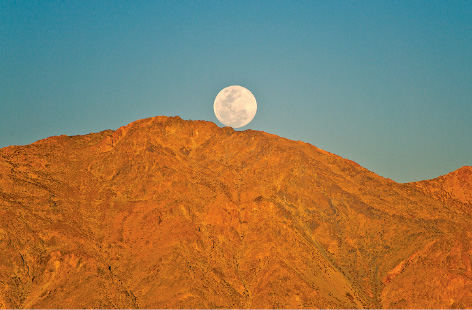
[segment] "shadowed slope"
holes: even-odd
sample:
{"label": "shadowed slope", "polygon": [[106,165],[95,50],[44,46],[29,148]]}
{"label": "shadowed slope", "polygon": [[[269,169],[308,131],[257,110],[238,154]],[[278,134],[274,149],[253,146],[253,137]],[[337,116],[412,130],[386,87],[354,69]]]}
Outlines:
{"label": "shadowed slope", "polygon": [[239,132],[204,121],[184,121],[179,118],[155,117],[138,121],[116,130],[74,137],[53,137],[25,146],[12,146],[0,150],[0,296],[0,307],[20,307],[219,308],[320,308],[404,307],[437,308],[472,306],[471,237],[471,214],[461,206],[440,200],[416,184],[399,184],[379,176],[350,161],[307,144],[252,130]]}

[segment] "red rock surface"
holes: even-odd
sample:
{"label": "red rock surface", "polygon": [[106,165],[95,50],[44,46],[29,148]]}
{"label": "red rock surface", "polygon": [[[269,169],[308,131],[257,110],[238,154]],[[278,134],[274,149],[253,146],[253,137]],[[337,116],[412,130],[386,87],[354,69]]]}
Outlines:
{"label": "red rock surface", "polygon": [[9,308],[366,308],[439,308],[472,307],[472,262],[471,167],[465,167],[447,176],[433,180],[407,184],[400,184],[381,177],[350,161],[307,144],[252,130],[239,132],[204,121],[185,121],[179,118],[155,117],[134,122],[115,131],[110,130],[83,136],[63,136],[47,138],[26,146],[10,146],[0,150],[0,307]]}

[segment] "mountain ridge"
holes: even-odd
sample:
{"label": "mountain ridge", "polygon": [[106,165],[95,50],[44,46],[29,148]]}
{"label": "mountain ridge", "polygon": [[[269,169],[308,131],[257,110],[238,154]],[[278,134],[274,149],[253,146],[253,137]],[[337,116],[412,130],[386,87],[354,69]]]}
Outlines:
{"label": "mountain ridge", "polygon": [[[471,212],[467,207],[469,187],[454,187],[454,199],[446,200],[432,193],[439,183],[418,182],[402,184],[382,177],[351,161],[305,143],[254,130],[238,131],[203,121],[185,121],[178,117],[159,116],[133,122],[118,129],[80,136],[59,136],[47,138],[26,146],[12,146],[0,149],[0,245],[6,250],[0,260],[0,306],[12,308],[58,307],[183,308],[382,308],[447,308],[472,306],[471,235]],[[468,168],[464,168],[460,174],[467,178]]]}
{"label": "mountain ridge", "polygon": [[429,180],[415,182],[411,182],[426,191],[429,191],[435,197],[441,200],[451,199],[461,203],[468,204],[472,204],[472,166],[464,166],[445,175]]}

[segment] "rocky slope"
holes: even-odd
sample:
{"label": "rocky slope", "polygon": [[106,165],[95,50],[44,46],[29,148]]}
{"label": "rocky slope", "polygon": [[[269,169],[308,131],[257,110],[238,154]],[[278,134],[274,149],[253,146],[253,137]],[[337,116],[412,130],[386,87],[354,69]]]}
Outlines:
{"label": "rocky slope", "polygon": [[472,307],[472,227],[470,166],[458,171],[453,177],[402,185],[381,177],[350,161],[307,144],[252,130],[239,132],[204,121],[185,121],[179,118],[155,117],[134,122],[115,131],[110,130],[83,136],[62,136],[45,139],[26,146],[11,146],[0,150],[0,307],[11,308],[370,308],[439,308]]}
{"label": "rocky slope", "polygon": [[430,180],[428,180],[411,183],[417,186],[428,195],[432,196],[447,204],[458,206],[461,206],[465,212],[472,212],[472,166],[465,166],[446,175]]}

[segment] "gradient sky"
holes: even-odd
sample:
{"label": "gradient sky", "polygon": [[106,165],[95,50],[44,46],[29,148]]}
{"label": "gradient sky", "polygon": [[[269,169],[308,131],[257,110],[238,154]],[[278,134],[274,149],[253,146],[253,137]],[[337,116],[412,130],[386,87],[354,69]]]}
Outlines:
{"label": "gradient sky", "polygon": [[399,182],[405,182],[433,178],[472,163],[472,1],[228,1],[16,1],[0,0],[0,147],[25,144],[54,135],[75,135],[117,128],[139,119],[158,115],[179,116],[185,119],[213,121],[221,127],[213,112],[213,101],[219,91],[228,85],[241,85],[251,90],[258,102],[258,111],[252,123],[239,130],[255,129],[306,142],[359,163],[368,169]]}

